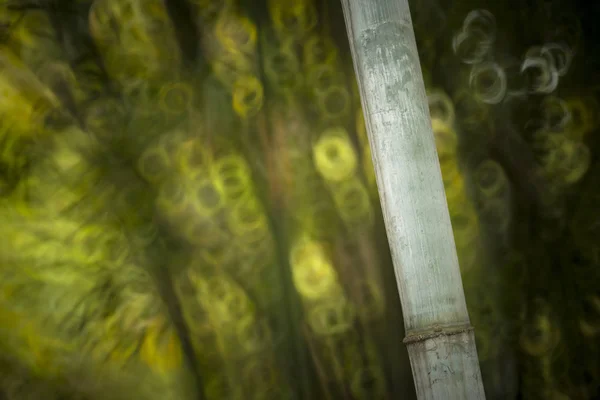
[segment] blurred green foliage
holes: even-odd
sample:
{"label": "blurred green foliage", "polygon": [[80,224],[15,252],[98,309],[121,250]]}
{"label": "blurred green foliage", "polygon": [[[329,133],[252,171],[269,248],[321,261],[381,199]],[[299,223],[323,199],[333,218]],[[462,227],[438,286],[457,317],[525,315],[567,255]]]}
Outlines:
{"label": "blurred green foliage", "polygon": [[[332,0],[213,0],[3,0],[0,9],[0,399],[384,399],[416,397],[406,351],[402,344],[402,316],[383,224],[368,140],[339,4]],[[413,0],[411,10],[466,296],[489,399],[590,399],[599,397],[600,275],[600,187],[597,47],[591,27],[597,10],[562,1],[455,1]]]}

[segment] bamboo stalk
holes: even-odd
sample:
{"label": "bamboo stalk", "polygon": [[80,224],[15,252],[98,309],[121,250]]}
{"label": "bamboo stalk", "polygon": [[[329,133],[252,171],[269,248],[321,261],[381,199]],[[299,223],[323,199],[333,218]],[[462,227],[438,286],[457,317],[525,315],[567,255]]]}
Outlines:
{"label": "bamboo stalk", "polygon": [[408,348],[418,399],[485,399],[473,330],[468,316],[451,224],[438,160],[418,54],[407,0],[342,0],[348,36],[361,96],[378,188],[405,320],[406,336],[404,342]]}

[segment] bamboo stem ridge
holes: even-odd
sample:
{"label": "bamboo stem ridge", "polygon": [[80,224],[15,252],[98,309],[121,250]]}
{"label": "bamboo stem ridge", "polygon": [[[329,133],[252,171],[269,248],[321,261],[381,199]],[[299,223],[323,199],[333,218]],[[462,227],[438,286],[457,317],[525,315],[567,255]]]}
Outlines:
{"label": "bamboo stem ridge", "polygon": [[422,74],[407,0],[342,0],[346,24],[365,117],[381,203],[404,315],[406,332],[405,342],[409,353],[418,399],[485,399],[473,332],[468,316],[453,235],[430,118]]}

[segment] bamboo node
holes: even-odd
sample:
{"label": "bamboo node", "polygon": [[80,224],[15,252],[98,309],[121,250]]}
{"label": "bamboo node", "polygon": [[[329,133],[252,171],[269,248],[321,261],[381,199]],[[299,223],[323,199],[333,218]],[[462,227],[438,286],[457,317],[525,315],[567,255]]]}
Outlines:
{"label": "bamboo node", "polygon": [[459,335],[465,333],[471,332],[474,328],[469,324],[462,325],[445,326],[435,325],[431,327],[431,328],[412,333],[410,333],[403,339],[403,343],[407,345],[419,342],[423,342],[430,339],[441,336],[448,336]]}

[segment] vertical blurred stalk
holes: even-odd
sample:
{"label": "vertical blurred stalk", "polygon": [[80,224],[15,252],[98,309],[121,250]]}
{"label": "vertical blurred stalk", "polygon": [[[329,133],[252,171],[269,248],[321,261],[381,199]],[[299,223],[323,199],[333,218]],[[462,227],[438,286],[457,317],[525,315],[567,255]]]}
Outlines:
{"label": "vertical blurred stalk", "polygon": [[406,330],[405,342],[408,348],[418,399],[485,399],[473,332],[467,311],[453,235],[429,113],[427,100],[407,0],[342,0],[347,30],[362,101],[382,208],[402,304]]}

